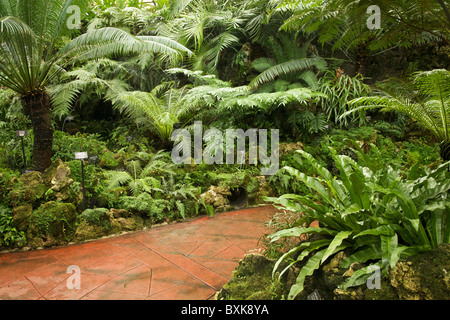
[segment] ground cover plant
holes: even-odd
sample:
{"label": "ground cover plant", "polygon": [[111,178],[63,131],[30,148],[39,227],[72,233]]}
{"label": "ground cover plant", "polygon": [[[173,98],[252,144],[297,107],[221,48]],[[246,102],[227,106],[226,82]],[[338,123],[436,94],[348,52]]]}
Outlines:
{"label": "ground cover plant", "polygon": [[[349,271],[357,263],[362,267],[340,281],[337,289],[344,290],[364,285],[377,267],[386,279],[401,260],[424,254],[449,243],[449,169],[450,77],[449,6],[443,1],[381,1],[374,9],[372,1],[324,0],[258,0],[240,1],[210,0],[139,1],[125,0],[3,0],[0,6],[0,249],[40,248],[76,242],[177,221],[239,207],[274,204],[281,210],[269,224],[273,231],[262,238],[267,258],[275,259],[272,281],[280,281],[295,271],[295,281],[289,283],[287,299],[301,298],[306,284],[336,257],[347,256],[338,265]],[[195,121],[201,121],[204,132],[225,132],[230,129],[278,130],[279,148],[271,156],[279,156],[279,170],[272,175],[263,175],[263,162],[249,163],[250,137],[243,155],[238,152],[238,140],[232,142],[235,150],[246,162],[229,164],[195,162],[195,156],[177,165],[171,155],[180,148],[171,136],[181,128],[193,134]],[[202,152],[220,152],[215,140],[205,135]],[[275,145],[269,136],[267,147],[257,146],[260,155]],[[87,152],[87,159],[74,159],[81,152]],[[369,8],[381,11],[381,16],[371,15]],[[25,137],[18,136],[18,130],[27,130]]]}

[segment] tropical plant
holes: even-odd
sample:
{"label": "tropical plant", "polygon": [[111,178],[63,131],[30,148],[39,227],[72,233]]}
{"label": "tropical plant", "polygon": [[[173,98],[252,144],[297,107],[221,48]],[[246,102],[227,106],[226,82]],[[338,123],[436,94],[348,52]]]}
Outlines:
{"label": "tropical plant", "polygon": [[[318,176],[308,176],[298,170],[288,167],[283,168],[286,172],[304,183],[311,191],[310,195],[286,194],[276,198],[268,198],[282,209],[302,214],[293,227],[275,232],[270,237],[272,242],[289,237],[299,237],[309,234],[319,234],[321,237],[303,241],[283,254],[274,266],[273,273],[277,271],[284,261],[290,262],[281,272],[280,276],[293,265],[306,260],[297,277],[296,282],[290,289],[288,299],[294,299],[304,288],[305,278],[311,275],[332,256],[344,250],[349,254],[341,263],[341,267],[348,268],[355,262],[368,264],[356,272],[339,286],[343,289],[364,283],[373,272],[374,266],[380,268],[384,276],[395,266],[399,259],[429,250],[441,244],[450,242],[450,200],[447,195],[450,189],[448,166],[450,162],[442,164],[434,169],[424,168],[421,175],[415,170],[405,179],[400,172],[383,164],[380,155],[375,162],[373,158],[367,160],[370,166],[363,167],[347,156],[339,155],[333,150],[333,159],[340,172],[340,179],[318,163],[309,153],[297,150],[315,169]],[[315,220],[319,223],[319,227],[310,227]],[[361,150],[356,150],[361,158],[365,157]]]}
{"label": "tropical plant", "polygon": [[0,205],[0,246],[7,246],[7,247],[15,245],[22,247],[26,242],[26,237],[24,231],[19,231],[15,226],[14,222],[13,215],[10,208]]}
{"label": "tropical plant", "polygon": [[113,107],[126,114],[138,124],[149,124],[161,139],[163,148],[167,146],[170,140],[171,135],[174,129],[174,125],[178,123],[181,117],[190,112],[191,106],[183,103],[183,96],[186,89],[169,89],[159,98],[158,93],[161,86],[158,86],[150,92],[134,91],[111,92],[108,98],[112,103]]}
{"label": "tropical plant", "polygon": [[[349,0],[328,1],[324,0],[285,0],[274,10],[283,12],[287,10],[294,12],[289,19],[286,19],[282,28],[290,30],[297,30],[309,33],[317,32],[320,43],[331,42],[334,48],[348,50],[362,44],[366,46],[371,52],[375,52],[396,46],[410,47],[414,44],[419,44],[432,41],[437,42],[442,41],[449,44],[450,26],[450,11],[444,0],[428,1],[413,1],[403,0],[381,1],[374,2],[370,0],[355,1]],[[381,14],[381,25],[379,30],[372,30],[367,27],[366,22],[369,18],[371,13],[367,13],[369,7],[375,4],[379,7]]]}
{"label": "tropical plant", "polygon": [[[318,91],[314,91],[309,88],[298,87],[274,92],[263,92],[253,91],[247,86],[232,87],[231,83],[220,80],[216,77],[211,75],[203,75],[203,73],[198,71],[195,72],[183,69],[174,68],[166,71],[175,74],[182,74],[194,80],[192,87],[188,89],[181,102],[197,112],[196,117],[210,119],[211,123],[217,121],[223,124],[224,127],[228,126],[244,125],[248,127],[254,125],[263,125],[267,127],[268,123],[257,123],[258,120],[267,121],[267,118],[274,121],[271,125],[279,128],[285,126],[287,122],[283,119],[272,114],[284,110],[291,106],[293,110],[298,110],[322,99],[326,96]],[[250,117],[255,119],[253,123],[248,122]],[[317,120],[322,123],[321,115]]]}
{"label": "tropical plant", "polygon": [[[110,170],[105,172],[104,174],[107,179],[105,188],[111,190],[122,186],[126,186],[135,198],[141,193],[145,192],[153,195],[157,191],[161,191],[161,179],[155,177],[156,174],[165,175],[170,175],[175,174],[174,167],[175,166],[171,161],[170,156],[166,153],[162,151],[159,151],[154,154],[143,153],[143,152],[138,153],[136,159],[129,161],[125,171]],[[147,165],[142,166],[143,162]]]}
{"label": "tropical plant", "polygon": [[187,47],[192,48],[195,54],[191,62],[191,69],[196,70],[202,70],[211,73],[216,73],[222,53],[229,49],[235,49],[240,43],[240,38],[245,34],[244,25],[252,12],[247,10],[244,6],[237,6],[227,1],[215,1],[209,0],[205,1],[193,0],[188,1],[178,1],[171,7],[176,13],[170,19],[159,24],[158,28],[158,34],[172,38]]}
{"label": "tropical plant", "polygon": [[140,37],[134,37],[122,30],[114,28],[103,28],[91,31],[76,37],[68,42],[67,37],[76,35],[78,31],[72,28],[68,21],[73,18],[68,14],[75,4],[83,14],[89,1],[83,0],[38,0],[34,1],[22,0],[5,0],[0,3],[0,22],[1,26],[0,39],[0,85],[7,87],[19,94],[22,102],[24,114],[30,118],[34,130],[34,142],[31,168],[41,171],[45,170],[50,164],[54,130],[51,120],[51,98],[47,90],[48,85],[54,83],[71,66],[76,63],[119,54],[130,54],[144,51],[178,55],[191,52],[175,41],[166,38],[150,36]]}
{"label": "tropical plant", "polygon": [[[262,45],[266,48],[270,56],[257,59],[252,62],[252,67],[261,72],[248,84],[253,89],[261,87],[262,92],[281,91],[287,88],[291,88],[295,84],[302,86],[307,86],[313,89],[318,89],[317,79],[313,67],[320,71],[326,67],[326,61],[316,54],[309,56],[308,51],[311,45],[312,40],[303,40],[303,43],[298,40],[296,36],[280,33],[275,36],[272,36],[262,41]],[[260,86],[266,84],[264,88]]]}
{"label": "tropical plant", "polygon": [[[364,78],[359,74],[353,77],[349,76],[341,69],[339,67],[335,73],[329,70],[321,77],[319,81],[320,91],[327,95],[327,98],[322,100],[321,106],[328,116],[328,120],[332,120],[344,127],[349,127],[349,117],[343,117],[338,121],[340,116],[350,109],[349,105],[349,101],[366,95],[370,93],[370,87],[363,82]],[[359,125],[367,124],[367,120],[364,109],[358,112],[352,113],[351,122],[359,121]]]}
{"label": "tropical plant", "polygon": [[354,107],[345,113],[339,118],[342,118],[352,113],[366,109],[375,108],[403,113],[409,116],[431,132],[441,143],[441,156],[446,160],[450,160],[450,71],[443,69],[435,69],[435,70],[419,72],[415,73],[409,83],[404,82],[400,92],[397,90],[387,90],[380,92],[378,96],[372,96],[356,98],[348,103]]}

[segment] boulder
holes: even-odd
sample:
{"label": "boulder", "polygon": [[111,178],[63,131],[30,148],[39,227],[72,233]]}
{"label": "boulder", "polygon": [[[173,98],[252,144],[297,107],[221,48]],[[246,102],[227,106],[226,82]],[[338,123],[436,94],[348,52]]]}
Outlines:
{"label": "boulder", "polygon": [[231,208],[229,204],[228,196],[231,195],[230,187],[226,187],[210,186],[210,188],[204,193],[199,196],[206,203],[204,204],[210,205],[214,207],[214,211],[225,211]]}
{"label": "boulder", "polygon": [[[233,274],[229,282],[223,286],[221,290],[216,294],[215,299],[218,300],[262,300],[281,299],[286,292],[283,292],[283,288],[280,282],[272,279],[272,272],[275,262],[274,260],[267,259],[264,255],[257,253],[250,253],[245,255],[243,259],[239,261],[239,264]],[[284,282],[286,279],[286,274],[282,278]]]}
{"label": "boulder", "polygon": [[33,211],[33,207],[31,205],[27,204],[28,205],[24,205],[13,208],[13,220],[16,227],[19,231],[26,231],[28,227],[29,221],[30,218]]}
{"label": "boulder", "polygon": [[444,244],[434,249],[422,254],[416,255],[400,261],[397,264],[390,274],[390,283],[395,289],[400,299],[415,300],[450,300],[450,244]]}
{"label": "boulder", "polygon": [[71,172],[69,166],[65,163],[58,159],[44,172],[43,177],[44,182],[52,192],[49,195],[49,199],[59,201],[65,201],[74,203],[78,205],[80,197],[81,192],[76,194],[72,187],[74,180],[70,176]]}
{"label": "boulder", "polygon": [[39,199],[43,198],[48,188],[43,182],[43,178],[41,172],[32,171],[21,176],[16,183],[14,188],[11,192],[10,197],[10,202],[13,207],[24,205],[29,205],[36,206]]}
{"label": "boulder", "polygon": [[82,242],[87,240],[99,238],[108,235],[110,231],[105,227],[103,226],[91,223],[85,220],[82,220],[78,225],[74,235],[74,239],[72,239],[76,242]]}
{"label": "boulder", "polygon": [[64,243],[66,243],[71,240],[74,231],[77,214],[75,206],[71,203],[64,203],[52,201],[40,205],[40,207],[31,214],[29,221],[29,226],[27,234],[27,238],[30,239],[30,244],[32,247],[41,246],[49,246]]}
{"label": "boulder", "polygon": [[78,216],[79,223],[75,231],[74,241],[79,242],[119,233],[126,231],[132,231],[140,229],[143,227],[144,223],[143,219],[139,216],[135,215],[131,215],[128,211],[121,209],[115,209],[98,208],[94,209],[88,209]]}

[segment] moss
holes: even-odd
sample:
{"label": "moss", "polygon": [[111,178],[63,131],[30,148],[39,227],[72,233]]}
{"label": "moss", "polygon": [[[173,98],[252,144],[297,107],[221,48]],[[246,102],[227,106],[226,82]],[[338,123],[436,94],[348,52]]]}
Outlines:
{"label": "moss", "polygon": [[57,243],[70,241],[73,235],[77,215],[75,206],[70,203],[63,203],[51,201],[41,205],[37,210],[33,211],[30,217],[30,221],[27,238],[41,238],[42,241],[34,239],[38,241],[31,241],[33,247],[33,244],[39,244],[43,241],[43,245],[52,245]]}
{"label": "moss", "polygon": [[15,225],[19,231],[25,231],[28,227],[30,217],[33,211],[33,207],[30,205],[22,205],[24,206],[19,206],[14,208],[13,211],[13,220]]}
{"label": "moss", "polygon": [[80,214],[78,218],[80,222],[83,220],[87,221],[90,224],[97,225],[102,227],[107,230],[111,229],[111,224],[110,219],[107,213],[109,209],[103,208],[96,208],[94,209],[87,209]]}
{"label": "moss", "polygon": [[390,275],[390,283],[397,291],[400,299],[427,299],[448,300],[450,296],[450,244],[444,244],[423,254],[413,256],[409,258],[398,262],[396,266],[392,271]]}
{"label": "moss", "polygon": [[18,180],[10,194],[10,201],[12,206],[15,207],[23,205],[31,205],[35,207],[39,205],[39,200],[44,197],[45,193],[48,188],[43,182],[43,178],[41,172],[32,172],[22,175]]}
{"label": "moss", "polygon": [[261,300],[280,299],[283,293],[281,283],[272,280],[272,272],[274,265],[274,261],[270,260],[259,254],[247,254],[239,263],[239,265],[234,272],[232,278],[222,289],[216,296],[216,299],[223,300]]}

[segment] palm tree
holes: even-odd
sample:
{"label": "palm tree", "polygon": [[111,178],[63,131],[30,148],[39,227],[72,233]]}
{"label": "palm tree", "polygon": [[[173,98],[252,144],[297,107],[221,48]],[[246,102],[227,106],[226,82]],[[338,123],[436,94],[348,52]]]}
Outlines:
{"label": "palm tree", "polygon": [[159,52],[163,54],[181,55],[190,51],[175,41],[162,37],[149,36],[135,37],[122,30],[114,28],[102,28],[82,34],[69,41],[65,40],[76,35],[77,30],[71,30],[68,23],[70,8],[77,5],[81,12],[85,12],[89,1],[82,0],[1,0],[0,8],[0,85],[11,89],[20,95],[24,113],[32,122],[34,134],[33,156],[31,166],[35,170],[42,171],[51,165],[51,158],[54,129],[52,125],[52,106],[51,97],[47,91],[49,85],[56,82],[61,75],[65,73],[68,68],[76,63],[80,63],[106,56],[113,56],[143,52]]}
{"label": "palm tree", "polygon": [[450,160],[450,71],[443,69],[434,69],[436,70],[417,72],[413,77],[411,83],[404,83],[401,89],[401,93],[396,90],[382,92],[379,96],[360,97],[352,100],[348,103],[355,106],[353,109],[343,114],[340,118],[344,117],[351,113],[364,109],[377,108],[381,108],[406,114],[413,118],[420,124],[431,132],[441,143],[441,156],[445,161]]}

